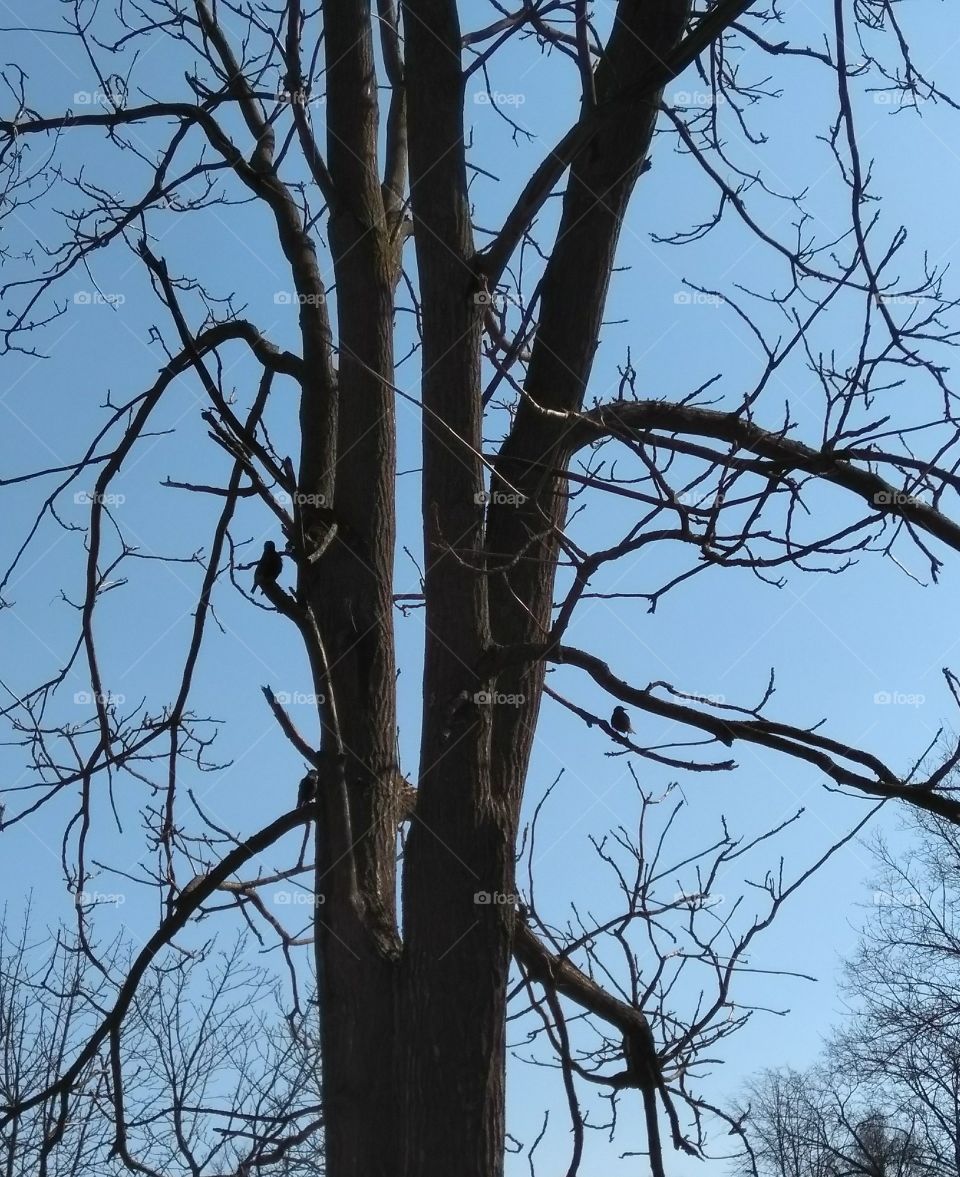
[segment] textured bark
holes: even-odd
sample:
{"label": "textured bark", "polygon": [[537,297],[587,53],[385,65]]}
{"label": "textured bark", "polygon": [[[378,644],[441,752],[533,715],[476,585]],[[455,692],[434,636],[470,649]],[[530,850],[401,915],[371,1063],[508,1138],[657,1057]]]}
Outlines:
{"label": "textured bark", "polygon": [[398,945],[395,924],[395,843],[399,802],[395,757],[396,723],[392,585],[395,539],[395,425],[393,391],[393,296],[398,273],[379,182],[377,152],[378,109],[370,10],[363,0],[338,0],[326,17],[328,162],[335,195],[328,226],[338,297],[338,406],[335,466],[316,469],[309,451],[329,449],[329,440],[304,433],[304,468],[314,469],[325,517],[336,529],[322,556],[307,567],[300,586],[317,617],[329,668],[329,683],[318,675],[317,691],[331,689],[336,702],[336,733],[328,733],[342,753],[328,773],[317,837],[317,893],[326,900],[318,910],[317,947],[322,1034],[327,1170],[338,1177],[385,1177],[394,1172],[395,1146],[390,1064],[394,1034],[394,977]]}
{"label": "textured bark", "polygon": [[481,461],[480,339],[482,310],[472,297],[477,289],[463,140],[463,87],[456,6],[448,0],[420,0],[407,6],[406,32],[411,189],[424,328],[423,500],[427,598],[423,728],[418,803],[404,866],[404,946],[401,995],[402,1029],[398,1060],[398,1095],[403,1102],[402,1159],[397,1172],[413,1177],[458,1173],[465,1177],[493,1177],[502,1170],[504,1130],[504,1002],[511,938],[502,907],[474,903],[475,892],[501,890],[512,862],[509,821],[491,786],[489,770],[489,715],[461,695],[473,689],[471,672],[488,640],[486,580],[477,564],[482,542]]}
{"label": "textured bark", "polygon": [[[321,912],[319,955],[323,962],[324,1068],[327,1079],[327,1165],[332,1177],[398,1174],[404,1177],[495,1177],[503,1171],[505,1144],[505,1008],[515,917],[513,902],[477,903],[475,895],[512,896],[518,812],[542,684],[540,664],[511,673],[507,689],[525,694],[525,707],[495,709],[475,701],[477,668],[491,645],[490,602],[495,601],[497,643],[541,641],[549,619],[557,542],[543,521],[563,522],[563,481],[544,481],[536,463],[562,452],[561,431],[522,407],[499,467],[501,477],[530,496],[523,508],[492,508],[484,540],[480,340],[484,310],[474,297],[483,284],[472,234],[464,143],[460,30],[453,0],[414,0],[405,9],[405,91],[414,230],[423,322],[423,509],[426,580],[424,710],[417,802],[403,865],[403,945],[398,957],[392,897],[394,686],[388,598],[393,550],[391,344],[394,261],[377,171],[369,14],[358,2],[328,20],[330,172],[338,193],[330,224],[339,309],[339,420],[334,513],[339,531],[309,587],[326,639],[340,718],[349,826],[341,837],[356,848],[356,895],[330,852],[335,810],[322,823],[328,830],[320,871],[332,874],[318,889],[341,896]],[[559,240],[548,270],[528,390],[540,403],[561,409],[579,407],[591,367],[621,223],[652,135],[658,96],[636,103],[573,164]],[[600,103],[616,98],[677,43],[687,10],[683,0],[642,8],[624,0],[596,82]],[[507,575],[488,575],[498,553],[526,553]],[[327,577],[350,591],[328,599],[321,590]]]}
{"label": "textured bark", "polygon": [[[483,567],[480,359],[481,309],[473,297],[480,287],[471,228],[463,140],[463,91],[456,6],[448,0],[421,0],[406,7],[407,102],[412,204],[423,319],[423,506],[427,594],[423,732],[417,811],[409,837],[403,875],[404,943],[400,967],[394,1069],[400,1117],[396,1171],[411,1177],[446,1176],[452,1166],[465,1177],[496,1177],[503,1169],[505,1133],[505,1005],[514,917],[513,903],[476,903],[476,893],[504,896],[514,893],[514,846],[522,783],[539,700],[541,669],[521,672],[516,683],[529,702],[500,725],[497,760],[491,760],[492,709],[474,702],[475,669],[489,645],[488,580]],[[577,406],[590,369],[623,213],[650,141],[656,103],[640,102],[629,134],[611,128],[575,166],[565,203],[560,243],[548,273],[538,345],[530,373],[529,390],[549,405]],[[613,96],[679,37],[686,8],[680,3],[661,10],[654,29],[645,28],[633,4],[624,4],[596,85],[601,102]],[[559,522],[564,507],[554,485],[531,494],[529,511],[492,517],[488,552],[523,550],[529,529],[542,530],[543,511]],[[500,609],[517,588],[545,626],[549,613],[556,545],[551,535],[509,584],[493,582]],[[523,459],[545,455],[543,420],[518,420],[502,471],[526,488],[541,477]],[[511,600],[498,624],[498,640],[530,640],[540,635]],[[367,1108],[379,1117],[382,1107],[373,1100]],[[351,401],[341,388],[341,414]]]}
{"label": "textured bark", "polygon": [[[612,267],[626,209],[651,144],[660,93],[637,101],[603,129],[574,162],[564,199],[557,241],[546,270],[537,335],[525,389],[534,402],[552,409],[572,411],[581,408],[598,342]],[[500,560],[506,571],[491,576],[490,590],[494,640],[499,646],[543,641],[549,629],[560,532],[565,519],[565,478],[547,472],[566,466],[565,423],[545,416],[522,400],[512,430],[500,453],[496,468],[505,496],[518,489],[527,499],[517,506],[506,499],[490,508],[486,543],[492,570]],[[666,59],[679,41],[689,9],[688,0],[670,0],[654,5],[621,0],[605,56],[594,75],[598,105],[616,101],[640,78]],[[536,662],[501,675],[498,690],[524,696],[525,705],[498,711],[493,739],[492,773],[508,790],[514,810],[518,809],[529,760],[543,686],[544,663]]]}

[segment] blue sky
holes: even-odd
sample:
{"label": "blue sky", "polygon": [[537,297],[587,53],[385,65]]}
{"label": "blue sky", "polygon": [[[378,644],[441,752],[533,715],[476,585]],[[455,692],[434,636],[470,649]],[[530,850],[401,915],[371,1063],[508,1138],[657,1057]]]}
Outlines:
{"label": "blue sky", "polygon": [[[784,588],[764,586],[743,570],[712,570],[668,594],[651,616],[642,601],[586,601],[570,641],[607,659],[615,673],[640,685],[661,677],[684,689],[744,704],[760,697],[772,665],[779,673],[770,716],[804,726],[826,717],[829,734],[873,751],[904,772],[952,712],[939,668],[956,664],[957,573],[948,555],[939,586],[925,587],[876,554],[839,577],[790,572]],[[783,286],[783,266],[731,221],[699,245],[678,249],[650,240],[705,218],[716,196],[664,132],[630,208],[588,402],[611,397],[629,346],[641,396],[680,396],[718,372],[717,395],[732,404],[763,367],[754,342],[729,308],[675,301],[687,280],[712,289]],[[0,477],[76,458],[99,423],[106,398],[121,402],[150,386],[164,358],[149,328],[174,336],[133,252],[121,242],[66,279],[56,294],[66,312],[35,338],[46,359],[7,354],[0,369]],[[256,611],[224,582],[193,704],[196,714],[223,719],[213,753],[228,769],[183,777],[213,819],[239,831],[251,830],[289,806],[302,768],[262,703],[260,684],[293,694],[309,689],[301,650],[276,616]],[[743,978],[742,999],[791,1013],[759,1015],[725,1047],[724,1065],[702,1084],[706,1097],[718,1102],[760,1066],[808,1063],[840,1007],[835,974],[869,898],[870,855],[851,844],[793,898],[751,954],[751,968],[811,973],[817,984],[756,974]],[[599,868],[589,838],[638,821],[637,801],[626,765],[603,736],[546,699],[529,783],[527,812],[562,769],[537,845],[538,898],[544,915],[562,926],[572,905],[601,916],[617,903],[612,878]],[[677,852],[712,841],[723,813],[733,834],[749,840],[804,806],[804,818],[722,881],[725,903],[783,858],[785,879],[801,873],[862,816],[865,802],[828,794],[811,768],[740,747],[736,773],[684,775],[642,761],[634,767],[644,788],[658,796],[677,778],[689,803],[675,835]],[[856,107],[864,154],[875,156],[875,190],[885,195],[884,231],[904,220],[911,233],[900,272],[917,273],[925,251],[942,265],[956,256],[956,116],[931,103],[904,113],[861,92]],[[186,376],[173,384],[129,469],[116,482],[117,517],[142,554],[188,556],[209,544],[211,514],[204,500],[158,485],[165,478],[216,482],[228,468],[205,435],[198,382]],[[147,224],[173,273],[197,274],[281,346],[296,347],[296,308],[276,299],[291,287],[268,217],[245,203],[187,216],[158,209]],[[490,103],[467,100],[474,162],[500,177],[476,176],[471,189],[478,225],[495,228],[542,153],[567,127],[577,108],[571,62],[541,57],[532,44],[512,44],[490,71],[490,86],[533,139],[516,143]],[[97,626],[108,689],[156,710],[174,691],[200,574],[198,564],[127,561],[127,581],[102,598]],[[761,148],[747,145],[727,111],[720,118],[734,156],[782,190],[808,186],[815,227],[825,238],[843,224],[847,198],[821,136],[836,101],[826,72],[809,62],[769,63],[747,48],[741,68],[784,92],[751,115],[770,138]],[[16,694],[59,666],[78,628],[75,610],[83,584],[83,535],[46,521],[3,593],[16,606],[0,613],[3,682]],[[59,870],[60,836],[74,798],[59,801],[4,836],[5,869],[51,923],[70,914]],[[98,88],[74,44],[51,33],[6,32],[7,54],[31,74],[31,104],[53,114]],[[528,1139],[545,1103],[553,1109],[541,1161],[565,1156],[566,1136],[554,1073],[514,1064],[511,1131]],[[81,131],[62,144],[61,164],[131,197],[147,188],[144,165],[117,157],[99,131]],[[789,398],[803,440],[816,441],[823,395],[802,363],[789,363],[763,395],[756,419],[777,426]],[[406,772],[416,766],[422,617],[398,618],[401,746]],[[146,861],[136,822],[147,793],[127,779],[118,783],[119,836],[102,798],[96,849],[120,871]],[[919,58],[941,82],[955,73],[960,57],[938,9],[926,5],[911,17]],[[36,251],[59,240],[57,210],[76,203],[73,197],[47,200],[4,223],[3,244]],[[658,545],[599,580],[596,588],[649,592],[685,564]],[[5,568],[52,483],[5,487]],[[149,892],[104,873],[96,885],[125,897],[115,916],[138,940],[152,929],[157,904]],[[592,1139],[588,1175],[636,1172],[636,1159],[618,1159],[642,1138],[638,1107],[612,1146]],[[817,332],[817,346],[849,356],[859,343],[859,307],[841,300]],[[570,533],[584,546],[601,546],[626,532],[633,515],[619,503],[574,522]],[[187,66],[157,37],[136,69],[137,84],[160,96]],[[278,450],[297,456],[293,383],[276,382],[269,421]],[[876,411],[909,421],[930,407],[931,389],[918,382],[890,392]],[[274,530],[268,512],[249,504],[232,528],[249,561]],[[580,705],[603,714],[610,705],[582,675],[565,667],[547,681]],[[402,543],[419,550],[417,474],[398,479]],[[57,26],[59,4],[0,4],[1,25]],[[414,404],[398,400],[401,471],[418,467],[419,421]],[[52,705],[61,720],[86,716],[82,664]],[[257,375],[238,346],[226,363],[241,406],[250,403]],[[30,784],[22,750],[8,731],[0,762],[7,786]],[[798,8],[777,36],[816,37],[826,8]],[[845,517],[842,494],[832,490],[816,496],[815,529]],[[92,476],[64,493],[62,519],[81,527],[88,509],[73,496],[92,488]],[[789,216],[769,199],[754,205],[767,228],[790,240]],[[667,91],[695,105],[705,86],[690,70]],[[416,591],[417,570],[398,548],[398,591]],[[724,1165],[671,1161],[671,1174],[721,1173]],[[417,357],[400,368],[399,386],[417,397]],[[888,806],[876,825],[897,833],[903,814]],[[539,219],[538,236],[549,244],[557,201]],[[642,731],[654,742],[676,733],[645,720]],[[480,4],[464,6],[466,27],[483,25]],[[904,548],[906,570],[927,581],[920,560]],[[403,315],[398,321],[398,355],[411,337]],[[504,421],[493,413],[486,437],[493,446]],[[283,862],[288,845],[265,857],[266,870]],[[878,691],[912,700],[878,704]],[[292,706],[306,726],[310,708]]]}

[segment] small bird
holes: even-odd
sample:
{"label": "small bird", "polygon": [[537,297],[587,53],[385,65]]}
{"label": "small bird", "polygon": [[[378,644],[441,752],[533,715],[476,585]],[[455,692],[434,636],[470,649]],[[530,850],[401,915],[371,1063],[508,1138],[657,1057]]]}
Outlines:
{"label": "small bird", "polygon": [[273,541],[265,541],[263,553],[256,566],[254,577],[254,589],[259,587],[263,593],[265,584],[275,584],[282,570],[283,564],[282,554],[278,552]]}
{"label": "small bird", "polygon": [[625,734],[632,734],[633,730],[629,715],[623,706],[618,705],[613,710],[610,721],[611,726],[618,732]]}
{"label": "small bird", "polygon": [[304,776],[300,782],[298,790],[297,805],[299,807],[312,803],[316,798],[318,782],[318,774],[316,770],[312,769]]}

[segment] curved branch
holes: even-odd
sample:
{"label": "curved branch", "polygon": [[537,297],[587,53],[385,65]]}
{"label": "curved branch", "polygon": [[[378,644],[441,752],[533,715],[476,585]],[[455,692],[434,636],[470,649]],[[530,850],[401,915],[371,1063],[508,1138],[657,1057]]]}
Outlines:
{"label": "curved branch", "polygon": [[304,809],[292,809],[253,835],[232,851],[177,903],[173,913],[164,920],[132,963],[111,1010],[91,1036],[73,1063],[56,1082],[44,1090],[3,1108],[0,1114],[0,1127],[53,1096],[69,1091],[107,1037],[120,1027],[146,971],[157,954],[186,924],[190,916],[231,874],[275,842],[284,834],[310,820],[311,815]]}
{"label": "curved branch", "polygon": [[960,525],[918,499],[904,494],[878,475],[854,466],[837,451],[817,449],[765,429],[739,414],[663,401],[618,402],[603,405],[583,414],[563,413],[570,423],[564,444],[569,454],[604,437],[617,437],[633,431],[655,429],[714,438],[731,443],[771,461],[779,469],[804,471],[851,491],[872,505],[878,513],[899,516],[939,539],[951,548],[960,551]]}
{"label": "curved branch", "polygon": [[196,336],[193,342],[193,348],[186,348],[172,362],[171,367],[174,374],[188,370],[193,364],[193,350],[202,355],[225,342],[238,339],[246,342],[254,356],[264,367],[277,373],[289,376],[302,385],[305,377],[303,360],[291,351],[282,351],[261,333],[252,322],[241,319],[232,319],[207,329]]}
{"label": "curved branch", "polygon": [[[633,687],[613,674],[607,664],[599,658],[576,648],[561,646],[547,656],[551,662],[576,666],[586,671],[596,683],[624,702],[655,715],[691,726],[709,733],[728,747],[738,740],[779,751],[815,766],[838,785],[886,799],[898,798],[960,825],[960,801],[934,790],[960,761],[960,744],[948,759],[928,780],[912,785],[904,782],[880,760],[855,748],[798,727],[760,719],[736,720],[717,717],[656,697],[648,690]],[[874,773],[872,778],[843,765],[840,760],[851,761]]]}

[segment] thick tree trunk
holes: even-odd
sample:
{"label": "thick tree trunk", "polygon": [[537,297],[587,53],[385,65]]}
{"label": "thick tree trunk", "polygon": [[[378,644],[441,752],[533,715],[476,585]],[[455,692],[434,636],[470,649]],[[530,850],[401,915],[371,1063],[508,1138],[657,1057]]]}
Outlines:
{"label": "thick tree trunk", "polygon": [[[524,694],[524,707],[496,709],[475,699],[477,668],[490,646],[488,591],[495,597],[498,642],[541,642],[549,622],[557,543],[546,522],[563,523],[563,480],[543,477],[541,462],[558,461],[563,441],[535,411],[523,406],[499,467],[502,478],[529,496],[523,507],[494,508],[485,546],[479,349],[483,314],[467,191],[459,28],[453,0],[411,0],[406,9],[406,82],[412,201],[423,325],[423,506],[426,577],[424,709],[418,800],[403,867],[403,947],[398,957],[392,869],[395,828],[393,655],[390,622],[393,544],[392,262],[382,194],[376,182],[376,111],[369,12],[356,0],[327,24],[329,161],[338,196],[329,224],[339,303],[339,419],[334,511],[338,536],[307,581],[326,643],[343,744],[343,804],[331,788],[318,836],[318,890],[329,897],[318,918],[328,1167],[331,1177],[496,1177],[503,1172],[505,1137],[505,1007],[514,919],[514,850],[521,794],[542,687],[542,667],[520,669],[502,689]],[[657,102],[639,102],[629,129],[619,119],[574,163],[557,248],[549,265],[528,389],[545,406],[577,407],[589,376],[622,218],[650,143]],[[624,0],[596,85],[600,102],[613,97],[680,37],[685,0],[666,0],[654,13]],[[508,573],[488,575],[498,553],[522,553]]]}
{"label": "thick tree trunk", "polygon": [[482,546],[480,355],[482,308],[473,297],[477,290],[463,138],[463,85],[456,5],[448,0],[416,0],[405,6],[411,190],[424,331],[423,380],[423,500],[427,598],[423,728],[418,802],[404,865],[404,940],[397,1094],[403,1105],[402,1154],[397,1171],[407,1177],[494,1177],[502,1171],[504,1143],[504,1003],[510,951],[510,913],[502,904],[477,904],[475,894],[508,890],[513,866],[510,819],[489,773],[490,713],[473,701],[473,671],[488,642],[487,583],[478,561]]}
{"label": "thick tree trunk", "polygon": [[[531,401],[551,409],[574,411],[581,408],[598,342],[609,282],[624,215],[652,140],[660,93],[637,102],[633,110],[614,119],[574,161],[565,195],[557,241],[546,269],[536,339],[525,383]],[[500,646],[542,644],[549,634],[560,533],[566,513],[566,481],[560,473],[567,461],[563,426],[540,412],[525,399],[520,402],[513,428],[500,452],[496,468],[504,498],[490,507],[486,544],[492,570],[499,560],[505,571],[491,576],[490,591],[494,641]],[[613,100],[666,57],[682,36],[690,0],[662,0],[654,5],[621,0],[605,54],[595,73],[597,104]],[[524,697],[524,705],[497,711],[493,747],[493,776],[506,783],[514,805],[518,807],[529,761],[543,687],[544,663],[512,668],[498,679],[498,691]],[[517,506],[510,496],[516,488],[527,498]]]}
{"label": "thick tree trunk", "polygon": [[[325,551],[303,574],[303,588],[318,621],[329,670],[317,683],[317,691],[332,690],[335,705],[324,747],[343,751],[328,771],[317,833],[317,951],[323,1058],[326,1165],[330,1177],[393,1177],[396,1172],[396,1102],[391,1071],[395,1034],[395,992],[397,959],[395,853],[399,801],[396,756],[396,693],[392,591],[395,536],[395,441],[393,300],[398,271],[379,182],[377,151],[378,108],[370,10],[364,0],[337,0],[326,17],[328,160],[336,195],[328,225],[338,298],[338,414],[335,470],[320,472],[322,482],[333,484],[333,500],[320,503],[325,520],[336,529]],[[305,449],[324,446],[325,439],[304,437]],[[304,503],[302,517],[310,519],[312,503]]]}

